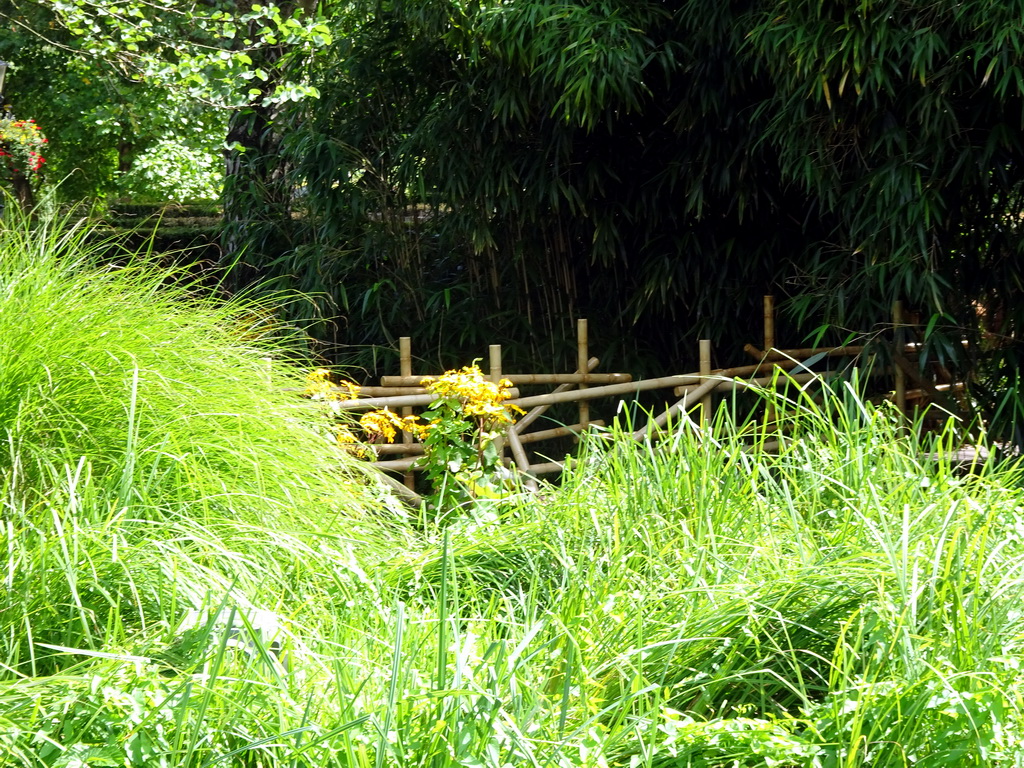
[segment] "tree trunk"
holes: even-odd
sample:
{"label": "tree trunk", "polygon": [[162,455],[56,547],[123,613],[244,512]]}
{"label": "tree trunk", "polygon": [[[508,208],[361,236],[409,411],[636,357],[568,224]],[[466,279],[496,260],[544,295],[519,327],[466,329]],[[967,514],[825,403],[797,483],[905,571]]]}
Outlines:
{"label": "tree trunk", "polygon": [[19,172],[14,172],[12,180],[12,184],[14,195],[22,210],[27,213],[31,211],[35,206],[35,201],[34,192],[28,178]]}
{"label": "tree trunk", "polygon": [[[282,155],[282,106],[263,104],[264,98],[274,92],[282,76],[278,66],[285,52],[284,46],[271,46],[253,53],[253,65],[267,73],[268,79],[258,83],[261,92],[245,106],[232,114],[228,127],[223,204],[222,264],[233,265],[228,284],[237,290],[250,285],[265,275],[267,265],[288,248],[291,240],[291,190],[288,175],[288,162]],[[244,3],[238,3],[239,12],[245,12]],[[254,28],[249,37],[258,37]]]}
{"label": "tree trunk", "polygon": [[234,284],[241,288],[260,278],[268,262],[286,248],[290,240],[291,218],[290,191],[287,162],[281,155],[282,137],[275,123],[274,109],[254,104],[233,114],[229,122],[228,143],[223,201],[224,211],[224,230],[222,239],[223,261],[234,265]]}

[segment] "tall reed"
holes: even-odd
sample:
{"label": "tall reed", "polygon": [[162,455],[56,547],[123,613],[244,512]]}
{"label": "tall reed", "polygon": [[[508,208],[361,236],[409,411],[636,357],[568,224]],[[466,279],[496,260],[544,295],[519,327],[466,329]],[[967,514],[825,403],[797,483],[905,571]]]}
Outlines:
{"label": "tall reed", "polygon": [[258,766],[262,768],[444,766],[599,768],[606,766],[1021,766],[1024,510],[1019,468],[988,463],[964,474],[947,459],[953,431],[929,443],[845,389],[796,392],[789,401],[766,393],[784,426],[778,453],[765,451],[766,437],[722,411],[706,431],[683,421],[657,442],[637,443],[619,426],[590,442],[561,485],[434,522],[402,509],[325,439],[300,400],[284,390],[299,385],[293,351],[262,324],[266,307],[216,304],[137,256],[102,261],[76,228],[41,222],[0,231],[0,552],[0,766]]}

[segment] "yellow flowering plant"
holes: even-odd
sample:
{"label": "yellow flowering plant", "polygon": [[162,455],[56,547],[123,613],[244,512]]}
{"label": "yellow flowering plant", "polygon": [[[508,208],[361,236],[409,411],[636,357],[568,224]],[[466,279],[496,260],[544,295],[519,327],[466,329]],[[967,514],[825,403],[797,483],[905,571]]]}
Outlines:
{"label": "yellow flowering plant", "polygon": [[311,399],[321,402],[331,411],[331,432],[338,444],[361,458],[371,459],[376,455],[369,444],[393,443],[400,431],[410,433],[423,443],[424,455],[419,464],[432,488],[431,501],[437,509],[449,509],[473,500],[499,498],[508,492],[510,475],[502,465],[495,442],[503,430],[515,422],[514,413],[522,410],[505,402],[510,397],[511,381],[490,382],[476,364],[423,380],[422,384],[435,398],[422,416],[400,416],[386,407],[365,413],[358,421],[364,439],[358,438],[350,423],[342,423],[340,403],[358,398],[359,387],[352,382],[336,379],[328,369],[316,369],[307,375],[304,394]]}
{"label": "yellow flowering plant", "polygon": [[341,420],[340,402],[358,399],[359,387],[355,383],[335,377],[327,368],[317,368],[306,375],[306,385],[303,391],[303,395],[322,404],[329,422],[329,433],[338,445],[359,458],[370,459],[375,458],[375,453],[352,431],[352,425]]}
{"label": "yellow flowering plant", "polygon": [[335,379],[330,371],[324,368],[317,368],[306,375],[306,386],[304,390],[304,394],[314,400],[330,402],[338,402],[357,399],[359,394],[359,387],[355,383],[342,379]]}
{"label": "yellow flowering plant", "polygon": [[423,441],[425,453],[421,466],[432,485],[434,505],[444,508],[481,498],[497,498],[509,489],[509,475],[501,462],[496,443],[503,429],[515,422],[514,412],[523,412],[516,406],[505,403],[509,396],[510,381],[502,380],[496,383],[488,380],[476,364],[448,372],[441,377],[423,379],[422,385],[436,397],[422,417],[430,424]]}

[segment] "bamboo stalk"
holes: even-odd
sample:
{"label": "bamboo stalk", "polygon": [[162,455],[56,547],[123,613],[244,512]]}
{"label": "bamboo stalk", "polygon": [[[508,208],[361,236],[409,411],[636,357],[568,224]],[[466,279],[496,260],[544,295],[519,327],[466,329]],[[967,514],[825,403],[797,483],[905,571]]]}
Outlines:
{"label": "bamboo stalk", "polygon": [[765,295],[763,298],[764,340],[764,349],[771,350],[775,348],[775,316],[774,295]]}
{"label": "bamboo stalk", "polygon": [[[711,340],[703,339],[699,341],[699,356],[700,372],[702,376],[709,376],[711,373]],[[701,411],[700,422],[704,427],[710,423],[712,403],[712,395],[710,390],[701,400]]]}
{"label": "bamboo stalk", "polygon": [[383,482],[399,496],[412,505],[417,506],[422,504],[423,498],[412,490],[408,488],[402,483],[380,471],[379,475]]}
{"label": "bamboo stalk", "polygon": [[[905,394],[907,400],[912,401],[925,400],[933,397],[929,392],[922,388],[908,389]],[[958,382],[953,384],[943,384],[935,385],[935,390],[940,393],[944,393],[949,392],[959,394],[964,392],[965,386],[963,382]],[[885,400],[894,401],[895,397],[895,393],[891,393],[884,396]]]}
{"label": "bamboo stalk", "polygon": [[381,386],[387,388],[422,387],[424,379],[437,379],[441,376],[437,374],[411,374],[407,375],[386,375],[381,377]]}
{"label": "bamboo stalk", "polygon": [[[524,444],[574,435],[577,435],[584,431],[583,425],[578,424],[561,427],[518,435],[520,442]],[[587,427],[601,427],[605,426],[604,420],[595,420],[588,423]]]}
{"label": "bamboo stalk", "polygon": [[[515,436],[521,445],[569,436],[578,434],[582,432],[582,425],[577,424],[533,432]],[[418,456],[424,454],[424,447],[422,443],[412,442],[403,442],[405,443],[377,444],[371,445],[378,455],[413,455]],[[602,419],[589,422],[589,427],[602,427],[606,424]]]}
{"label": "bamboo stalk", "polygon": [[[407,395],[388,397],[363,398],[355,400],[341,401],[334,403],[340,410],[366,410],[386,407],[390,409],[400,408],[406,406],[426,406],[435,400],[436,396],[432,394],[424,394],[422,395]],[[518,398],[519,390],[514,388],[507,391],[512,398]]]}
{"label": "bamboo stalk", "polygon": [[568,374],[509,374],[505,376],[516,386],[534,384],[555,384],[559,385],[566,384],[573,385],[629,383],[633,380],[632,375],[627,373],[606,373],[602,374],[584,373],[574,373]]}
{"label": "bamboo stalk", "polygon": [[424,454],[424,447],[422,443],[408,442],[403,443],[381,444],[373,444],[372,447],[378,456],[384,455],[413,456],[418,456]]}
{"label": "bamboo stalk", "polygon": [[[416,386],[395,386],[387,387],[368,385],[369,386],[357,385],[358,389],[358,395],[363,396],[376,397],[418,394],[426,394],[428,390],[424,387]],[[350,390],[346,387],[330,387],[327,391],[331,393],[341,393],[347,395]],[[292,387],[282,388],[282,391],[289,392],[304,392],[306,388]]]}
{"label": "bamboo stalk", "polygon": [[855,346],[812,348],[788,349],[783,350],[773,349],[766,351],[759,349],[751,344],[746,344],[743,351],[755,359],[769,361],[791,359],[806,359],[822,353],[827,357],[856,356],[862,354],[865,348],[864,346]]}
{"label": "bamboo stalk", "polygon": [[513,458],[518,468],[522,471],[528,471],[529,465],[529,461],[522,443],[519,438],[514,432],[510,431],[508,436],[509,444]]}
{"label": "bamboo stalk", "polygon": [[523,408],[541,405],[549,405],[595,399],[677,386],[701,383],[699,375],[692,374],[688,375],[671,376],[628,383],[592,387],[585,390],[564,391],[524,397],[515,397],[506,402]]}
{"label": "bamboo stalk", "polygon": [[526,476],[523,482],[524,487],[529,491],[534,492],[538,490],[538,485],[535,479],[529,476],[530,466],[529,460],[521,442],[518,436],[513,430],[509,430],[507,434],[508,442],[516,464],[519,470]]}
{"label": "bamboo stalk", "polygon": [[418,459],[415,457],[410,457],[406,458],[373,462],[373,466],[380,470],[400,471],[405,472],[414,469],[414,464]]}
{"label": "bamboo stalk", "polygon": [[[489,377],[491,382],[496,385],[500,385],[502,377],[502,354],[500,345],[489,345],[489,363],[490,373]],[[497,437],[494,441],[498,456],[504,459],[505,453],[505,440],[501,437]]]}
{"label": "bamboo stalk", "polygon": [[897,370],[902,372],[906,379],[913,381],[918,387],[926,392],[935,403],[951,413],[964,419],[965,423],[969,423],[968,414],[956,403],[934,384],[923,377],[918,368],[903,356],[897,353],[892,357]]}
{"label": "bamboo stalk", "polygon": [[[512,382],[512,386],[521,386],[525,384],[623,384],[633,381],[633,374],[505,374],[502,378],[507,379]],[[425,375],[421,376],[381,376],[382,388],[409,388],[418,387],[423,380],[437,377]],[[366,387],[360,387],[360,391]]]}
{"label": "bamboo stalk", "polygon": [[558,462],[549,462],[530,465],[529,472],[534,475],[555,473],[563,471],[565,468],[565,464]]}
{"label": "bamboo stalk", "polygon": [[685,412],[688,406],[715,390],[730,391],[768,385],[774,381],[804,383],[823,377],[822,374],[803,373],[779,377],[773,375],[745,380],[739,379],[724,379],[719,376],[699,384],[686,386],[676,389],[676,394],[683,394],[681,399],[642,428],[633,433],[633,440],[641,440],[665,426],[670,419]]}
{"label": "bamboo stalk", "polygon": [[[577,370],[585,370],[589,359],[588,344],[588,323],[587,319],[578,319],[577,324]],[[585,428],[590,419],[589,414],[589,405],[585,400],[580,400],[578,407],[578,422]],[[580,391],[586,390],[589,386],[583,382],[579,386]]]}
{"label": "bamboo stalk", "polygon": [[[404,472],[407,470],[412,470],[419,469],[415,465],[419,457],[407,458],[372,462],[372,466],[380,470],[389,471],[399,471]],[[502,463],[507,466],[511,463],[509,459],[505,458]]]}
{"label": "bamboo stalk", "polygon": [[399,386],[395,387],[375,386],[359,386],[359,396],[366,397],[384,397],[408,395],[421,394],[428,394],[427,388],[416,386]]}
{"label": "bamboo stalk", "polygon": [[[781,359],[775,362],[764,362],[754,365],[736,367],[729,369],[712,371],[711,376],[731,378],[750,376],[769,370],[791,370],[805,365],[805,361],[796,359]],[[687,393],[690,383],[676,387],[675,395],[680,396]],[[873,371],[872,375],[878,375],[882,372]]]}
{"label": "bamboo stalk", "polygon": [[[524,429],[537,420],[550,407],[547,405],[538,405],[531,410],[511,428],[521,435]],[[586,368],[578,370],[575,375],[585,375],[592,371],[598,366],[599,362],[598,358],[590,358],[587,362]],[[555,388],[552,394],[559,394],[568,391],[572,388],[573,384],[569,383],[564,383]]]}
{"label": "bamboo stalk", "polygon": [[[403,377],[412,373],[411,337],[400,337],[399,343],[400,349],[400,372]],[[403,481],[405,486],[410,490],[415,490],[415,476],[413,472],[409,471],[404,474]],[[403,443],[408,443],[412,442],[413,438],[412,434],[403,430],[402,435]],[[402,415],[407,418],[413,414],[413,410],[411,406],[402,407]]]}
{"label": "bamboo stalk", "polygon": [[806,372],[777,377],[773,375],[754,378],[745,380],[741,379],[723,382],[717,389],[726,392],[770,385],[776,379],[780,385],[789,383],[804,384],[819,379],[828,378],[828,373],[818,373]]}
{"label": "bamboo stalk", "polygon": [[[784,349],[774,349],[766,352],[750,344],[746,344],[743,351],[755,359],[766,361],[781,361],[791,359],[806,359],[822,353],[827,357],[855,357],[864,353],[868,347],[855,345],[838,347]],[[904,355],[916,355],[921,345],[917,343],[905,343],[904,348]]]}
{"label": "bamboo stalk", "polygon": [[[599,385],[632,382],[632,375],[627,373],[582,374],[578,373],[524,374],[505,373],[502,377],[512,382],[513,386],[532,385],[563,385],[592,384]],[[424,378],[439,378],[435,375],[425,375],[399,376],[383,376],[381,380],[382,388],[408,389],[419,387]],[[374,389],[371,387],[362,387],[359,391]]]}

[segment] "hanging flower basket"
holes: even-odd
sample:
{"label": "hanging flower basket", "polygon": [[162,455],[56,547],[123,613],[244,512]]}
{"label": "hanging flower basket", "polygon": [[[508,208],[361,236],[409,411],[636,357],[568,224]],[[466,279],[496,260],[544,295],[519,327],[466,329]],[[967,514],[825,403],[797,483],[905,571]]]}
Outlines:
{"label": "hanging flower basket", "polygon": [[23,206],[31,204],[33,191],[41,181],[43,165],[46,161],[43,154],[48,141],[39,126],[32,120],[20,120],[10,116],[0,117],[0,183],[13,192]]}

